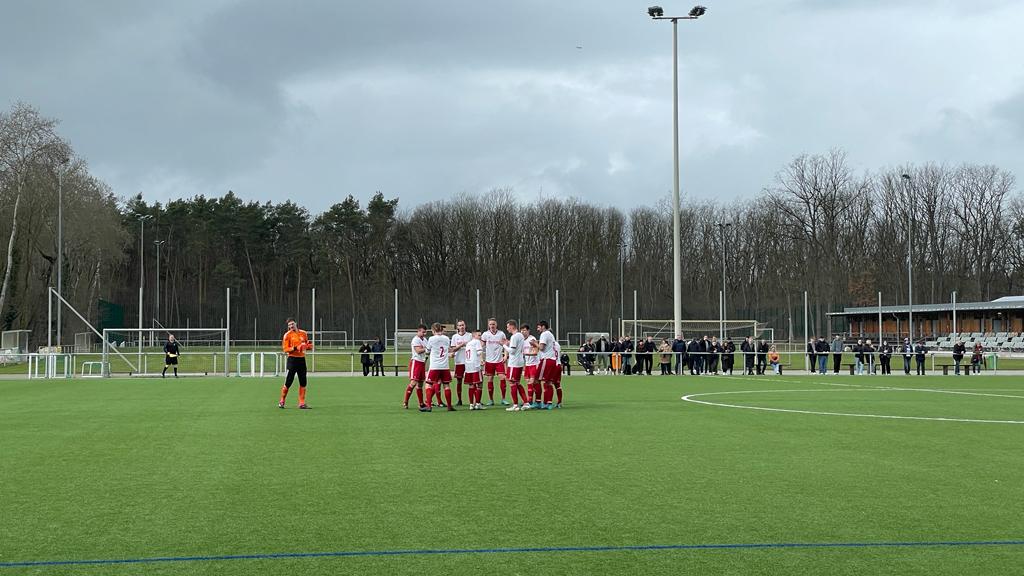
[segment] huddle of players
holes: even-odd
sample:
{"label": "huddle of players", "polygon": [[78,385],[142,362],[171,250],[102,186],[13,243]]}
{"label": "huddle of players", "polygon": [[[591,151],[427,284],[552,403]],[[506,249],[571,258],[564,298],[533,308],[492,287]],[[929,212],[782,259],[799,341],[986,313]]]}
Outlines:
{"label": "huddle of players", "polygon": [[407,409],[410,396],[415,390],[421,412],[431,412],[436,399],[438,406],[446,406],[448,411],[455,411],[450,386],[453,378],[448,359],[454,357],[458,397],[458,405],[462,405],[462,382],[468,385],[470,410],[483,410],[482,395],[483,376],[488,378],[489,405],[494,405],[494,378],[499,377],[503,405],[509,405],[505,398],[506,388],[511,390],[512,403],[505,411],[514,412],[532,409],[551,409],[561,407],[563,396],[561,381],[560,348],[546,321],[537,322],[538,337],[533,336],[529,325],[520,326],[513,320],[507,321],[508,336],[497,328],[497,320],[490,318],[487,331],[476,330],[467,334],[465,321],[458,320],[455,333],[451,338],[444,334],[442,325],[434,322],[432,328],[433,335],[426,339],[427,326],[421,324],[412,340],[409,373],[410,381],[405,392],[403,407]]}

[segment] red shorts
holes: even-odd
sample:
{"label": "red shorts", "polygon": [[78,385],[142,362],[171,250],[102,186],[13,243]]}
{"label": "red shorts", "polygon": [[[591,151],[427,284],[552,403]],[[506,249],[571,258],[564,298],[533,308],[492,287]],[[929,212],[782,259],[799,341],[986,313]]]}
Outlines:
{"label": "red shorts", "polygon": [[524,371],[524,377],[528,380],[536,380],[538,376],[539,370],[539,363],[534,365],[526,365]]}
{"label": "red shorts", "polygon": [[542,381],[551,382],[555,382],[555,380],[560,374],[561,368],[556,359],[549,358],[541,360],[539,372],[539,376]]}
{"label": "red shorts", "polygon": [[482,382],[481,374],[478,370],[477,372],[469,372],[465,373],[465,378],[464,383],[468,385],[479,384],[483,383]]}
{"label": "red shorts", "polygon": [[462,379],[465,374],[465,364],[456,364],[455,366],[454,377],[457,379]]}
{"label": "red shorts", "polygon": [[484,375],[488,376],[492,376],[498,374],[504,374],[505,370],[504,363],[499,362],[495,363],[489,362],[485,362]]}
{"label": "red shorts", "polygon": [[434,370],[430,370],[427,375],[426,379],[428,383],[436,384],[441,383],[446,384],[450,383],[452,379],[451,372],[449,369],[438,369]]}
{"label": "red shorts", "polygon": [[411,381],[419,382],[423,382],[425,378],[425,362],[412,359],[410,359],[409,368],[409,377]]}
{"label": "red shorts", "polygon": [[523,367],[508,367],[505,373],[505,377],[507,381],[517,384],[521,381],[523,375],[524,369]]}

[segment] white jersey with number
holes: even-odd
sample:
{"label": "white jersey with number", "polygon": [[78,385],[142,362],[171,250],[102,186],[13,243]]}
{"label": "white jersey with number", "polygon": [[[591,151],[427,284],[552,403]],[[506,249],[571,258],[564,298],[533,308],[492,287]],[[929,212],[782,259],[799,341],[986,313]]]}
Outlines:
{"label": "white jersey with number", "polygon": [[416,352],[416,346],[427,348],[427,340],[419,336],[414,336],[411,345],[411,358],[417,361],[424,362],[426,359],[426,351],[422,352]]}
{"label": "white jersey with number", "polygon": [[480,336],[483,342],[485,355],[485,362],[490,363],[500,363],[503,357],[504,349],[503,342],[506,338],[503,331],[498,330],[497,332],[493,333],[486,331]]}
{"label": "white jersey with number", "polygon": [[544,345],[543,349],[539,351],[538,355],[541,360],[550,359],[555,359],[557,356],[557,352],[556,348],[557,344],[553,335],[549,330],[546,330],[541,333],[538,343]]}
{"label": "white jersey with number", "polygon": [[539,364],[540,360],[538,355],[539,351],[537,348],[537,340],[532,334],[524,339],[524,362],[526,366],[535,366]]}
{"label": "white jersey with number", "polygon": [[480,355],[482,351],[482,344],[480,340],[472,339],[463,350],[459,350],[459,356],[463,358],[465,366],[465,373],[475,373],[481,371],[481,362]]}
{"label": "white jersey with number", "polygon": [[521,333],[515,332],[511,337],[506,347],[505,347],[508,352],[508,366],[516,368],[525,366],[525,359],[523,354],[524,350],[524,339]]}
{"label": "white jersey with number", "polygon": [[[451,337],[451,346],[454,347],[467,343],[473,339],[471,334],[467,333],[461,335],[457,333]],[[465,356],[461,353],[464,351],[464,347],[458,350],[454,356],[456,365],[460,365],[465,364]]]}
{"label": "white jersey with number", "polygon": [[443,334],[438,334],[430,337],[427,343],[427,347],[430,357],[429,370],[445,370],[449,369],[449,353],[451,345],[449,337]]}

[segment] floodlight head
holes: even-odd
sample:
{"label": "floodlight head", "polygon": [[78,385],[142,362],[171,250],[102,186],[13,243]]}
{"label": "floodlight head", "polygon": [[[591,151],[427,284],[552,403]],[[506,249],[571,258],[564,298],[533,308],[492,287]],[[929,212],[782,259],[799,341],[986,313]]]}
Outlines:
{"label": "floodlight head", "polygon": [[909,181],[911,180],[911,176],[909,174],[905,173],[900,176],[905,180]]}
{"label": "floodlight head", "polygon": [[664,11],[662,7],[658,6],[652,6],[648,8],[648,13],[650,17],[655,18],[659,18],[664,15]]}
{"label": "floodlight head", "polygon": [[706,12],[706,7],[699,5],[693,7],[689,13],[689,16],[693,18],[697,18],[704,15]]}

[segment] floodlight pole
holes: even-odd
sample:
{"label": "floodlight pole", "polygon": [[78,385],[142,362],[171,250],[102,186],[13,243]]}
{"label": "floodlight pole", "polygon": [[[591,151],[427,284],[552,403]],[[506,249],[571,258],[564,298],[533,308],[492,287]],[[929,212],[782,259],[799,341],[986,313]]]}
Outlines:
{"label": "floodlight pole", "polygon": [[703,7],[698,14],[696,7],[690,16],[671,17],[656,15],[649,11],[649,15],[655,20],[670,20],[673,25],[673,144],[674,176],[673,199],[673,310],[674,316],[673,333],[678,334],[681,330],[682,315],[681,266],[680,200],[679,130],[678,63],[678,20],[696,20],[703,12]]}
{"label": "floodlight pole", "polygon": [[[70,161],[66,158],[62,158],[57,171],[58,195],[58,227],[57,250],[57,292],[62,294],[63,249],[63,216],[62,212],[63,202],[62,188],[63,184],[63,166]],[[56,338],[57,346],[61,346],[62,340],[62,306],[58,305],[56,319]]]}
{"label": "floodlight pole", "polygon": [[156,252],[157,256],[156,261],[156,294],[155,315],[157,322],[161,322],[160,317],[161,300],[160,283],[160,265],[161,261],[160,257],[161,251],[161,246],[167,241],[161,240],[156,240],[154,243],[156,247]]}
{"label": "floodlight pole", "polygon": [[141,364],[143,349],[143,308],[144,286],[144,223],[153,216],[146,214],[138,214],[137,217],[140,222],[140,272],[139,295],[139,306],[138,329],[139,370],[142,369]]}
{"label": "floodlight pole", "polygon": [[[626,244],[620,243],[620,298],[620,332],[622,332],[624,316],[624,261]],[[622,334],[619,335],[621,338]]]}
{"label": "floodlight pole", "polygon": [[912,347],[914,343],[913,308],[912,269],[912,237],[913,225],[912,221],[913,207],[913,201],[910,194],[911,175],[905,173],[901,175],[905,185],[905,189],[907,204],[907,261],[908,283],[908,311],[909,339]]}
{"label": "floodlight pole", "polygon": [[732,226],[731,222],[717,224],[720,232],[722,257],[722,289],[720,319],[720,339],[724,339],[725,335],[724,331],[727,317],[726,310],[726,260],[724,256],[725,238],[725,228]]}

